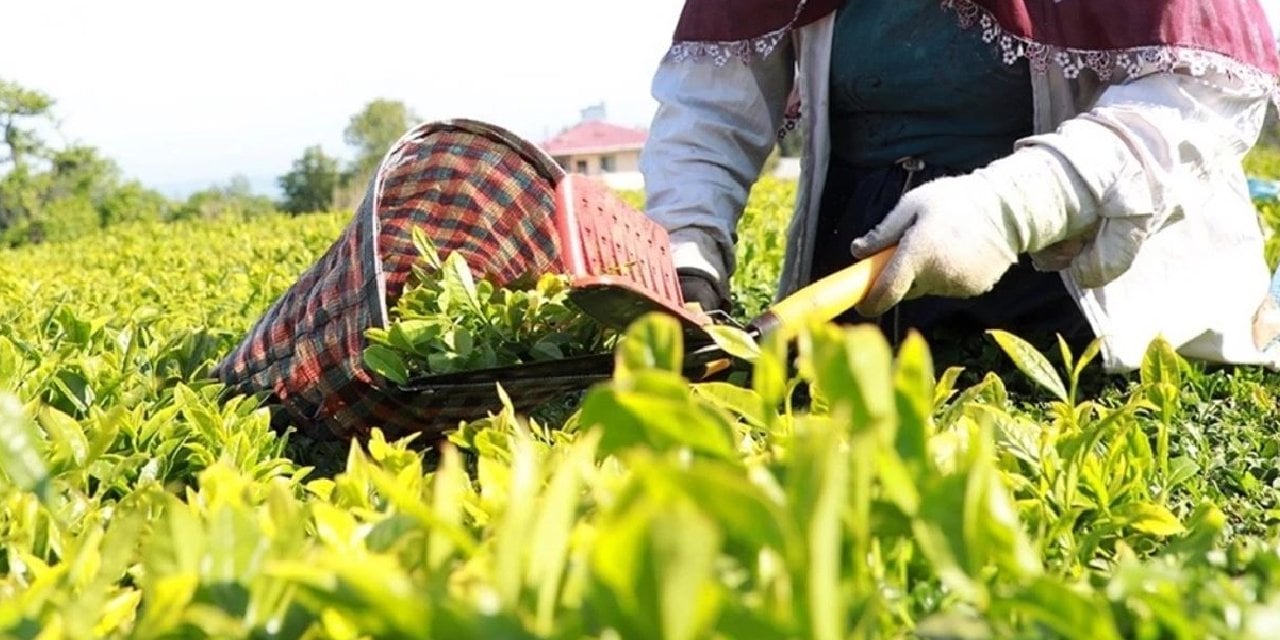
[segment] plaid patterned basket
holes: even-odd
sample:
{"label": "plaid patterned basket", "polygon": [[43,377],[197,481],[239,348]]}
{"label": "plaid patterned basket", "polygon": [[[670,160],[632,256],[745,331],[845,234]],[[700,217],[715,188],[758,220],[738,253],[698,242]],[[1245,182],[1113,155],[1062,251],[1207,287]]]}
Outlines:
{"label": "plaid patterned basket", "polygon": [[[411,241],[411,229],[420,227],[442,252],[461,252],[477,277],[489,277],[501,286],[528,273],[544,273],[560,269],[558,241],[553,224],[555,186],[564,176],[563,170],[540,150],[501,127],[468,119],[426,123],[407,133],[386,155],[352,221],[323,257],[267,310],[236,349],[215,367],[215,375],[233,393],[262,394],[285,410],[281,414],[303,434],[318,439],[362,437],[378,426],[392,438],[422,432],[433,436],[501,407],[495,380],[465,380],[448,384],[417,383],[401,388],[364,367],[365,330],[388,325],[388,308],[394,306],[419,255]],[[540,371],[537,377],[520,376],[500,381],[518,410],[524,410],[609,377],[599,359],[559,372]]]}

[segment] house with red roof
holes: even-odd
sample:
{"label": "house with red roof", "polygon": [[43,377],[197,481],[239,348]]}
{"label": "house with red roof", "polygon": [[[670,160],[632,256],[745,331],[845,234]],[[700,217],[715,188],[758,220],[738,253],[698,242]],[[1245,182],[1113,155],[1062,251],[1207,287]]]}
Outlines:
{"label": "house with red roof", "polygon": [[540,144],[541,148],[568,172],[598,177],[610,184],[630,184],[637,181],[639,174],[639,158],[647,137],[647,130],[609,123],[605,119],[603,106],[596,106],[582,111],[582,121]]}

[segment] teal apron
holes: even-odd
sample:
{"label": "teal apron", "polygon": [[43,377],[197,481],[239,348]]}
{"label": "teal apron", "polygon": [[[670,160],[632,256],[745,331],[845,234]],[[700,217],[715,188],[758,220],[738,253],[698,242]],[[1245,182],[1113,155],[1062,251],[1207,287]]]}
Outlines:
{"label": "teal apron", "polygon": [[[961,30],[954,17],[934,0],[851,0],[838,12],[832,51],[830,113],[832,155],[821,205],[813,272],[814,280],[852,263],[848,244],[880,223],[906,191],[938,177],[968,173],[1012,152],[1016,140],[1033,134],[1030,70],[1025,60],[1012,66],[1003,63],[995,46],[982,41],[980,30]],[[988,328],[1002,328],[1030,337],[1062,335],[1075,345],[1092,339],[1092,332],[1058,274],[1035,272],[1025,255],[989,293],[970,299],[923,298],[904,302],[876,321],[896,343],[909,329],[917,329],[932,341],[948,336],[968,339]],[[867,322],[852,311],[841,319],[848,322]]]}

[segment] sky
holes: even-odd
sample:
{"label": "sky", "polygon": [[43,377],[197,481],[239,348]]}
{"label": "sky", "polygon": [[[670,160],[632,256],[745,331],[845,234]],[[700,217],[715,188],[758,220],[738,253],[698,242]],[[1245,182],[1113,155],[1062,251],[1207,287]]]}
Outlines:
{"label": "sky", "polygon": [[[330,155],[351,157],[341,133],[351,115],[377,96],[405,101],[422,119],[469,117],[498,123],[536,142],[575,122],[581,109],[603,101],[612,122],[645,127],[656,106],[648,92],[653,70],[666,48],[683,0],[415,0],[364,0],[357,2],[278,0],[195,2],[187,0],[10,0],[0,7],[0,76],[53,96],[59,121],[57,142],[95,145],[120,165],[125,174],[174,196],[243,175],[265,192],[309,144],[321,144]],[[1280,24],[1280,0],[1262,0],[1275,24]]]}
{"label": "sky", "polygon": [[118,163],[126,175],[172,194],[223,183],[238,173],[267,188],[311,144],[321,144],[329,154],[351,157],[341,133],[350,117],[376,96],[404,101],[423,119],[466,117],[491,121],[537,142],[576,122],[581,109],[604,101],[611,122],[645,127],[656,106],[648,92],[653,71],[668,44],[682,0],[535,0],[443,1],[364,0],[355,2],[276,0],[197,2],[178,0],[10,0],[0,5],[0,76],[54,97],[62,141],[94,145]]}

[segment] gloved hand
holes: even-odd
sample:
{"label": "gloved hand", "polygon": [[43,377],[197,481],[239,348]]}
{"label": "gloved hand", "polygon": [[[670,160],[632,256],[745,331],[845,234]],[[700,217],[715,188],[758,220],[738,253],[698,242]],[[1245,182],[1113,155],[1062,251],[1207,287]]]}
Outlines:
{"label": "gloved hand", "polygon": [[902,301],[932,294],[961,299],[989,292],[1023,252],[1035,252],[1083,232],[1097,220],[1094,207],[1080,205],[1093,199],[1076,173],[1059,155],[1043,148],[1027,147],[966,176],[937,179],[908,192],[880,225],[851,244],[851,254],[861,260],[897,243],[896,253],[856,310],[865,317],[876,317]]}
{"label": "gloved hand", "polygon": [[730,307],[729,301],[720,295],[719,291],[710,277],[701,271],[690,269],[678,269],[677,273],[683,297],[686,303],[698,303],[704,312],[718,310],[729,312]]}

